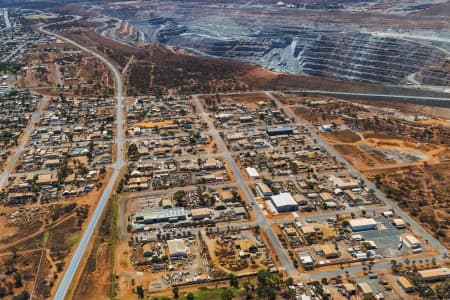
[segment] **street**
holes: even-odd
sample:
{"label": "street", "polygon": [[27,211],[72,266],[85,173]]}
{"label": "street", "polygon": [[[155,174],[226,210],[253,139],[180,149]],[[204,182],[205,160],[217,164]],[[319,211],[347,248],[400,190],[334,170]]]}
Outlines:
{"label": "street", "polygon": [[114,191],[115,184],[119,179],[121,169],[125,166],[124,153],[124,144],[123,93],[123,84],[120,71],[109,61],[101,55],[92,50],[82,46],[75,42],[58,34],[45,30],[43,25],[40,30],[48,35],[52,35],[75,46],[97,58],[105,64],[114,76],[116,87],[116,135],[117,155],[116,162],[112,165],[113,172],[109,181],[101,196],[92,216],[87,226],[73,255],[61,281],[55,294],[54,299],[64,299],[67,293],[82,260],[85,256],[86,250],[96,227],[100,220],[107,203]]}

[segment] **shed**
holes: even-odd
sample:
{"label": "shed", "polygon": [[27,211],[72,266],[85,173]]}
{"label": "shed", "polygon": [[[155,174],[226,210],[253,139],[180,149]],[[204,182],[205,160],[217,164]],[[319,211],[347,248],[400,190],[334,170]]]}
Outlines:
{"label": "shed", "polygon": [[404,220],[400,218],[397,218],[392,220],[393,225],[398,229],[402,229],[406,227],[406,224]]}
{"label": "shed", "polygon": [[397,280],[399,284],[404,290],[405,292],[410,293],[414,292],[414,287],[406,277],[402,276],[400,276]]}
{"label": "shed", "polygon": [[362,294],[363,295],[371,295],[373,291],[372,290],[370,286],[365,282],[362,282],[357,284],[358,289]]}

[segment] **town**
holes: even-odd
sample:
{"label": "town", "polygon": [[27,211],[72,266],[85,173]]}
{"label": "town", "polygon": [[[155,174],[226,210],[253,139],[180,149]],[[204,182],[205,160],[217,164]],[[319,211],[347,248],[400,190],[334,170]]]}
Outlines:
{"label": "town", "polygon": [[104,299],[105,293],[113,299],[442,299],[448,296],[450,273],[448,220],[450,131],[449,108],[433,109],[425,106],[387,103],[317,93],[255,90],[195,94],[158,91],[140,94],[127,94],[122,79],[133,60],[132,56],[120,69],[104,51],[95,50],[70,37],[72,27],[62,29],[53,25],[71,21],[70,17],[38,11],[4,8],[1,15],[0,81],[0,223],[4,231],[0,241],[0,298],[23,299],[71,298],[76,299]]}

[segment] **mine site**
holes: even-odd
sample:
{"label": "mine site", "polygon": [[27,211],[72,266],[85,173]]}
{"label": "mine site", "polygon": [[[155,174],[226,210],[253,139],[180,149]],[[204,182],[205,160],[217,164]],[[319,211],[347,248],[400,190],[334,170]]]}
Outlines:
{"label": "mine site", "polygon": [[450,299],[450,183],[450,2],[443,0],[315,0],[275,1],[271,0],[107,1],[0,0],[0,274],[0,298],[9,300],[66,299],[236,300],[415,299],[433,300]]}

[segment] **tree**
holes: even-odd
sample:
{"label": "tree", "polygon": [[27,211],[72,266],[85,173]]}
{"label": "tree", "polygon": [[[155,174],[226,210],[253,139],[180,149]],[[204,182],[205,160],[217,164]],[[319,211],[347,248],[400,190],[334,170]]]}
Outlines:
{"label": "tree", "polygon": [[246,299],[248,300],[252,298],[251,293],[250,295],[250,291],[252,288],[251,283],[248,281],[246,281],[243,286],[244,286],[245,293],[246,295]]}
{"label": "tree", "polygon": [[187,294],[186,297],[187,300],[194,300],[194,297],[193,292],[192,294],[191,292]]}
{"label": "tree", "polygon": [[134,144],[130,144],[128,148],[128,154],[129,156],[133,156],[137,155],[138,151],[137,145],[133,143]]}
{"label": "tree", "polygon": [[232,300],[234,296],[233,291],[230,289],[224,289],[224,290],[221,295],[221,299],[224,300]]}
{"label": "tree", "polygon": [[179,297],[179,291],[178,287],[173,287],[172,291],[175,299],[178,299]]}
{"label": "tree", "polygon": [[294,279],[291,277],[289,277],[286,282],[286,285],[289,286],[293,286],[294,284]]}
{"label": "tree", "polygon": [[138,295],[139,299],[143,299],[144,297],[144,290],[142,286],[140,284],[138,287],[137,285],[136,292]]}
{"label": "tree", "polygon": [[4,287],[0,287],[0,298],[3,298],[7,296],[7,292],[8,292],[6,288]]}
{"label": "tree", "polygon": [[233,274],[229,274],[230,285],[231,287],[238,288],[239,286],[238,278],[237,276]]}
{"label": "tree", "polygon": [[276,290],[280,290],[280,288],[279,283],[280,285],[279,277],[275,277],[269,270],[262,270],[257,273],[257,291],[258,295],[263,297],[263,299],[276,299]]}
{"label": "tree", "polygon": [[18,249],[16,247],[12,247],[11,251],[12,253],[13,259],[15,259],[19,256],[17,255]]}
{"label": "tree", "polygon": [[393,259],[392,261],[391,259],[391,268],[393,273],[396,273],[397,269],[397,265],[398,265],[397,261]]}
{"label": "tree", "polygon": [[179,190],[174,193],[173,200],[176,202],[180,202],[182,198],[184,198],[186,194],[187,193],[183,190]]}
{"label": "tree", "polygon": [[15,300],[28,300],[30,297],[30,295],[28,291],[24,290],[23,292],[18,295],[13,297],[12,299]]}
{"label": "tree", "polygon": [[19,288],[23,286],[22,280],[22,276],[19,272],[15,272],[17,273],[14,273],[15,285],[16,288]]}

